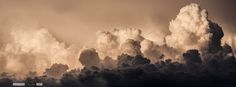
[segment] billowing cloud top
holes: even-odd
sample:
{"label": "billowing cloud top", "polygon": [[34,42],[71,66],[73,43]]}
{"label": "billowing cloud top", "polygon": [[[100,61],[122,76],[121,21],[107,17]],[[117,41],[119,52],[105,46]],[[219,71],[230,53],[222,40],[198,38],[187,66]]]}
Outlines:
{"label": "billowing cloud top", "polygon": [[209,31],[209,23],[207,11],[205,9],[201,9],[199,5],[197,4],[191,4],[187,6],[182,8],[176,18],[170,22],[169,29],[171,33],[171,35],[167,36],[166,39],[166,44],[171,47],[176,48],[181,50],[185,50],[193,48],[198,49],[204,46],[206,46],[210,39],[212,35],[211,34]]}
{"label": "billowing cloud top", "polygon": [[46,68],[50,66],[55,63],[58,63],[67,64],[70,68],[74,68],[78,67],[79,62],[78,64],[77,58],[78,54],[77,48],[73,46],[67,46],[63,43],[58,42],[46,29],[30,30],[22,30],[18,29],[20,30],[13,30],[11,34],[12,38],[13,38],[12,41],[1,48],[1,55],[2,61],[0,61],[3,65],[0,70],[1,72],[6,71],[6,72],[10,72],[22,75],[26,74],[30,71],[35,71],[39,73],[37,74],[42,74]]}

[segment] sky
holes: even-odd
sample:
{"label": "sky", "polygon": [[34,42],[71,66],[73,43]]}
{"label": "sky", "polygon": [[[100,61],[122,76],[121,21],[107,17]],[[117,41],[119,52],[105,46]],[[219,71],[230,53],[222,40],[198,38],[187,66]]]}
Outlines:
{"label": "sky", "polygon": [[223,29],[226,35],[231,35],[235,33],[235,28],[236,20],[234,20],[236,13],[235,8],[235,0],[173,0],[94,0],[41,0],[0,0],[0,33],[1,37],[0,38],[2,43],[10,42],[9,35],[10,30],[25,29],[34,29],[45,28],[51,33],[60,41],[64,42],[68,44],[74,44],[81,47],[86,45],[87,46],[93,46],[95,42],[96,38],[96,33],[100,30],[110,30],[116,28],[121,29],[130,28],[134,28],[141,29],[144,35],[152,37],[156,35],[163,37],[169,34],[169,22],[176,17],[180,8],[186,5],[191,3],[195,3],[199,4],[203,8],[208,10],[210,19],[219,24]]}
{"label": "sky", "polygon": [[19,81],[33,83],[40,81],[47,86],[60,87],[69,87],[73,86],[86,87],[127,87],[131,86],[140,87],[145,87],[151,85],[159,86],[161,85],[170,86],[174,85],[187,86],[191,85],[198,86],[235,86],[236,73],[236,59],[234,54],[236,54],[235,20],[236,12],[235,0],[155,0],[0,0],[0,86],[11,87],[13,81]]}

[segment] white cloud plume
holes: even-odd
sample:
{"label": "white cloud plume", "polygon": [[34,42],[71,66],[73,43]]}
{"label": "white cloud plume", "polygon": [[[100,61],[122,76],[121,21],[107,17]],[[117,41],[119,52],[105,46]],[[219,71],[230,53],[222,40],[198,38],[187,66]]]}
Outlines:
{"label": "white cloud plume", "polygon": [[205,9],[201,9],[199,5],[197,4],[191,4],[182,8],[176,18],[170,22],[169,29],[171,33],[170,35],[166,37],[166,44],[171,47],[182,50],[193,49],[193,48],[198,49],[204,47],[202,46],[206,46],[210,39],[212,35],[209,31],[209,24],[207,11]]}
{"label": "white cloud plume", "polygon": [[13,30],[11,34],[12,38],[12,41],[1,48],[0,52],[2,58],[0,62],[2,63],[2,62],[6,63],[3,68],[5,69],[1,69],[1,70],[22,75],[26,74],[30,71],[37,71],[38,74],[42,74],[46,68],[50,66],[55,63],[67,64],[68,65],[70,69],[79,67],[78,58],[77,59],[78,54],[78,50],[75,46],[69,45],[71,46],[66,46],[65,43],[58,42],[46,29],[30,30],[19,29],[17,30]]}

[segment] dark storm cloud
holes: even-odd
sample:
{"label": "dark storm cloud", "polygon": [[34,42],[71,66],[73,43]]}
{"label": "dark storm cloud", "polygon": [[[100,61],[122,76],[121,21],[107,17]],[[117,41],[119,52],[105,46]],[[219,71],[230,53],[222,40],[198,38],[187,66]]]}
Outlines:
{"label": "dark storm cloud", "polygon": [[200,56],[200,52],[199,54],[198,50],[189,50],[185,53],[183,53],[183,57],[187,64],[192,64],[197,63],[201,64],[202,62]]}
{"label": "dark storm cloud", "polygon": [[[185,63],[180,63],[169,60],[161,61],[151,65],[150,60],[149,60],[139,55],[134,57],[130,56],[126,54],[120,55],[117,61],[117,68],[107,69],[101,69],[94,66],[90,67],[86,67],[80,71],[76,70],[71,71],[63,74],[62,79],[53,79],[55,78],[40,76],[42,77],[30,77],[22,82],[43,82],[46,87],[128,87],[133,86],[137,87],[158,86],[172,87],[175,86],[185,86],[183,87],[190,86],[197,87],[201,86],[205,87],[210,86],[218,87],[227,86],[232,87],[236,85],[234,82],[236,77],[236,68],[235,70],[236,63],[236,59],[230,59],[218,61],[213,60],[209,61],[204,61],[204,63],[201,63],[201,59],[199,55],[202,55],[196,50],[190,50],[183,54]],[[15,81],[14,80],[6,78],[1,78],[0,84],[7,87],[8,84]],[[216,54],[209,54],[212,55],[218,55]]]}
{"label": "dark storm cloud", "polygon": [[207,48],[208,52],[213,53],[214,53],[222,49],[221,44],[221,40],[224,35],[224,33],[222,29],[219,25],[215,23],[210,21],[209,28],[210,26],[210,28],[209,32],[213,34],[212,35],[208,44],[208,50]]}

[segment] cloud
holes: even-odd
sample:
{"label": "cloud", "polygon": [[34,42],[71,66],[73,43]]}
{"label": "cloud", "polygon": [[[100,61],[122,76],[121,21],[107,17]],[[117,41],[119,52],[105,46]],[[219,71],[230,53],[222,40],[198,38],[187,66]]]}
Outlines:
{"label": "cloud", "polygon": [[212,36],[212,34],[210,31],[209,33],[210,29],[207,11],[205,9],[201,9],[199,5],[197,4],[191,4],[182,8],[176,18],[170,22],[169,29],[171,33],[171,34],[166,37],[166,44],[171,47],[182,50],[186,51],[188,49],[192,49],[192,48],[196,49],[200,49],[205,46],[207,46],[209,41]]}
{"label": "cloud", "polygon": [[136,67],[141,66],[146,64],[150,64],[150,60],[147,60],[149,59],[142,57],[144,56],[139,55],[133,56],[135,57],[125,54],[121,54],[123,55],[118,56],[118,60],[116,61],[118,61],[117,66],[118,64],[118,68],[133,67],[135,67],[138,66]]}
{"label": "cloud", "polygon": [[102,60],[102,68],[107,69],[113,69],[117,67],[117,60],[112,59],[112,58],[107,56],[107,57],[104,58],[104,60]]}
{"label": "cloud", "polygon": [[92,48],[88,49],[81,50],[83,51],[80,53],[79,60],[83,66],[84,65],[86,67],[96,66],[99,67],[100,65],[100,59],[97,52],[96,53],[96,49]]}
{"label": "cloud", "polygon": [[183,54],[183,56],[187,64],[192,64],[197,63],[201,64],[202,62],[201,58],[200,57],[200,52],[199,54],[198,50],[188,50],[187,52]]}
{"label": "cloud", "polygon": [[97,32],[97,46],[99,53],[101,53],[100,55],[104,57],[107,56],[111,56],[113,58],[123,53],[129,53],[133,55],[139,54],[141,52],[138,52],[140,48],[139,46],[138,48],[138,42],[140,42],[144,39],[141,34],[141,30],[132,28],[127,28],[129,29],[114,29],[111,31],[101,31]]}
{"label": "cloud", "polygon": [[142,35],[141,30],[137,29],[130,28],[126,29],[115,29],[111,31],[99,31],[97,34],[97,49],[100,56],[102,56],[102,58],[108,56],[113,57],[111,58],[116,59],[117,56],[123,54],[123,53],[126,54],[133,56],[139,55],[143,55],[151,59],[151,61],[155,62],[159,60],[163,55],[159,50],[160,47],[158,45],[147,39]]}
{"label": "cloud", "polygon": [[[161,46],[144,37],[139,29],[115,29],[112,31],[101,31],[97,33],[97,48],[88,48],[80,50],[79,58],[77,60],[76,56],[78,52],[75,47],[68,46],[63,43],[58,42],[47,30],[25,31],[16,31],[12,33],[13,37],[13,42],[9,43],[1,49],[1,58],[0,62],[5,62],[1,68],[17,73],[22,69],[29,69],[30,72],[33,69],[38,69],[38,60],[50,61],[44,67],[48,66],[45,72],[45,76],[35,76],[36,72],[31,72],[27,74],[28,78],[19,81],[27,82],[36,82],[38,81],[43,82],[46,87],[69,87],[73,86],[86,87],[127,87],[134,86],[132,87],[162,86],[197,86],[195,87],[204,86],[214,86],[218,87],[227,86],[235,87],[236,73],[236,62],[233,50],[230,45],[221,43],[221,40],[224,35],[221,27],[208,19],[206,10],[200,8],[200,6],[196,4],[191,4],[182,8],[176,18],[176,19],[170,22],[170,28],[171,34],[165,38],[167,42]],[[7,73],[3,73],[0,77],[0,84],[5,86],[13,81],[18,81],[13,75]],[[70,63],[76,63],[79,62],[84,66],[81,70],[79,69],[67,70],[71,67]],[[174,58],[179,55],[178,59]],[[61,58],[64,61],[60,61]],[[29,71],[25,71],[24,74]]]}
{"label": "cloud", "polygon": [[141,50],[140,52],[141,45],[140,47],[140,42],[130,39],[128,39],[123,43],[121,44],[120,49],[122,52],[123,53],[127,54],[132,56],[141,55]]}
{"label": "cloud", "polygon": [[160,52],[160,48],[159,50],[160,46],[154,44],[152,41],[148,40],[143,40],[141,43],[141,51],[145,57],[146,57],[152,61],[154,63],[158,61],[164,57],[164,54]]}
{"label": "cloud", "polygon": [[97,40],[95,41],[97,41],[96,45],[97,43],[97,48],[101,56],[102,55],[106,56],[108,55],[113,57],[119,54],[119,50],[116,50],[119,48],[120,42],[118,40],[118,36],[115,35],[111,32],[104,31],[100,31],[98,32],[97,33]]}
{"label": "cloud", "polygon": [[12,29],[11,35],[12,37],[12,41],[8,43],[3,45],[0,50],[2,59],[1,60],[2,64],[4,64],[2,68],[2,72],[9,72],[19,74],[19,76],[23,76],[29,72],[30,71],[36,71],[39,75],[43,73],[45,69],[52,65],[52,64],[57,63],[67,64],[68,65],[70,69],[79,67],[79,64],[77,60],[78,50],[75,46],[72,45],[66,46],[66,44],[58,41],[54,38],[52,34],[51,34],[45,29],[37,29],[33,30],[21,29],[17,29],[19,30]]}
{"label": "cloud", "polygon": [[70,68],[66,65],[62,64],[53,64],[51,67],[46,69],[44,73],[44,75],[54,78],[59,78]]}

